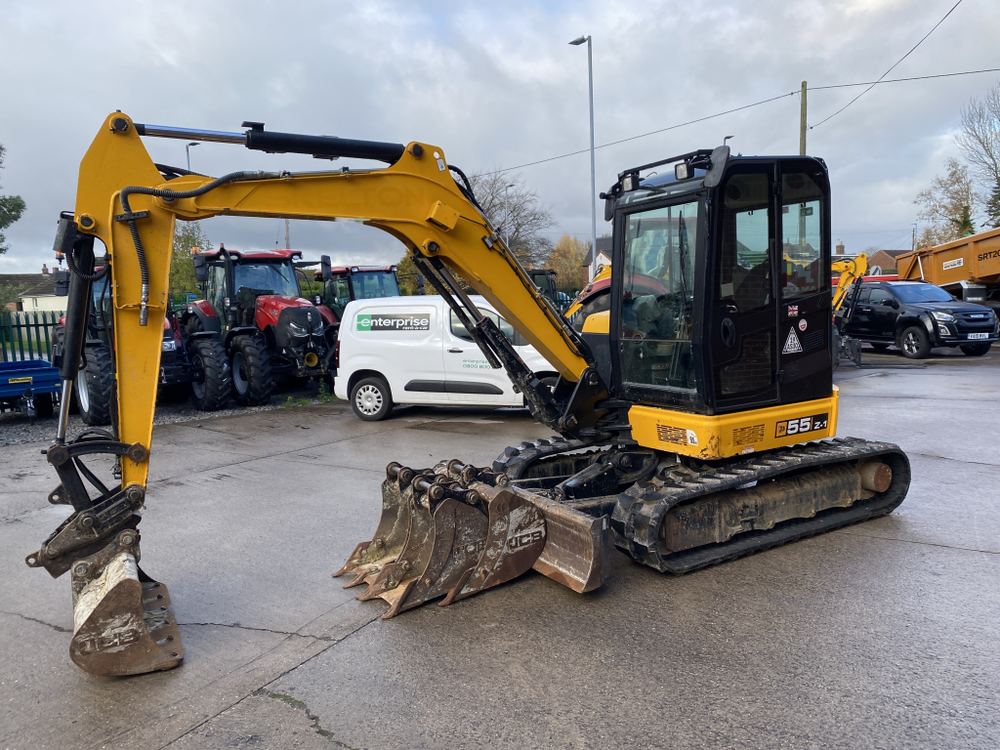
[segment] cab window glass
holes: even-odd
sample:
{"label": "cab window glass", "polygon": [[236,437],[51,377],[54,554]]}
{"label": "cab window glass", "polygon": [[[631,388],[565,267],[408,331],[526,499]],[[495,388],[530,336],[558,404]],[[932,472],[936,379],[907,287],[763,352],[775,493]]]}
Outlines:
{"label": "cab window glass", "polygon": [[699,221],[699,203],[694,201],[631,214],[626,218],[620,342],[624,381],[637,384],[669,387],[693,391],[696,385],[691,343],[692,310],[694,303],[694,271]]}
{"label": "cab window glass", "polygon": [[790,173],[782,176],[782,263],[783,297],[787,299],[817,292],[823,280],[821,233],[823,222],[823,191],[808,174]]}
{"label": "cab window glass", "polygon": [[226,320],[223,301],[225,286],[225,270],[223,264],[214,264],[209,266],[208,270],[209,276],[207,284],[208,294],[207,298],[209,303],[216,313],[223,321]]}
{"label": "cab window glass", "polygon": [[870,304],[875,305],[880,305],[889,300],[893,300],[893,296],[888,291],[881,289],[872,289],[869,298]]}

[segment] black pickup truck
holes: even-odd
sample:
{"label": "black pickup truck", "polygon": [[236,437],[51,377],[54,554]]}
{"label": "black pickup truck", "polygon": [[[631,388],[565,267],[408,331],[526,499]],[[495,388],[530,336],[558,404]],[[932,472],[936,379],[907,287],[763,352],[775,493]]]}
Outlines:
{"label": "black pickup truck", "polygon": [[997,317],[989,307],[957,300],[940,287],[921,281],[877,281],[860,284],[838,322],[841,333],[872,344],[875,349],[885,349],[894,343],[906,357],[916,359],[926,358],[934,347],[958,347],[968,356],[983,356],[1000,337]]}

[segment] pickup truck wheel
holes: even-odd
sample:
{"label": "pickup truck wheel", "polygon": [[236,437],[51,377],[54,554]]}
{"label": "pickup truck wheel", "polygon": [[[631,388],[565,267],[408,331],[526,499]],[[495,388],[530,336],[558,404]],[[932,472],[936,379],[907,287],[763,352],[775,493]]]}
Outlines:
{"label": "pickup truck wheel", "polygon": [[114,384],[110,351],[102,345],[85,347],[86,366],[77,375],[73,392],[82,421],[89,426],[111,425],[112,403]]}
{"label": "pickup truck wheel", "polygon": [[203,382],[191,382],[194,406],[201,411],[214,411],[225,408],[230,402],[232,386],[231,372],[224,348],[217,338],[198,338],[191,343],[191,363],[196,372],[204,376]]}
{"label": "pickup truck wheel", "polygon": [[899,343],[899,347],[907,358],[916,359],[922,359],[928,356],[931,348],[928,339],[927,335],[923,328],[918,326],[912,326],[905,329],[900,336]]}
{"label": "pickup truck wheel", "polygon": [[239,337],[233,345],[231,362],[233,399],[240,405],[251,406],[263,405],[269,402],[274,385],[269,353],[261,337],[254,335],[245,335]]}
{"label": "pickup truck wheel", "polygon": [[989,351],[992,345],[990,342],[983,342],[983,343],[963,345],[959,347],[963,353],[969,356],[983,356]]}
{"label": "pickup truck wheel", "polygon": [[378,421],[385,418],[393,407],[389,386],[383,379],[376,377],[368,377],[357,382],[352,389],[350,396],[353,410],[358,417],[365,421]]}

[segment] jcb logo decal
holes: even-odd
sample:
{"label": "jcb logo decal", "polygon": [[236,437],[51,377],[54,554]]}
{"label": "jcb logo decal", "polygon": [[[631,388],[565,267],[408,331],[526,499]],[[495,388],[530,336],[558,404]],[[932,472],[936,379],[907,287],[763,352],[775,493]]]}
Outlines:
{"label": "jcb logo decal", "polygon": [[538,529],[520,534],[509,540],[508,547],[511,551],[534,544],[544,540],[544,534],[542,530]]}
{"label": "jcb logo decal", "polygon": [[822,430],[826,430],[828,425],[828,413],[795,419],[777,422],[776,425],[775,437],[778,438]]}

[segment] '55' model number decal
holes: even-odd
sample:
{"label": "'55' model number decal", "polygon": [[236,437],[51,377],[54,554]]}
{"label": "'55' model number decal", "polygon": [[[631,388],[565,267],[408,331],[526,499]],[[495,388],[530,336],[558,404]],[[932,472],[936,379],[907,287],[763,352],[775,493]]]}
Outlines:
{"label": "'55' model number decal", "polygon": [[777,422],[775,436],[776,438],[822,430],[826,430],[828,426],[828,413],[795,419]]}

